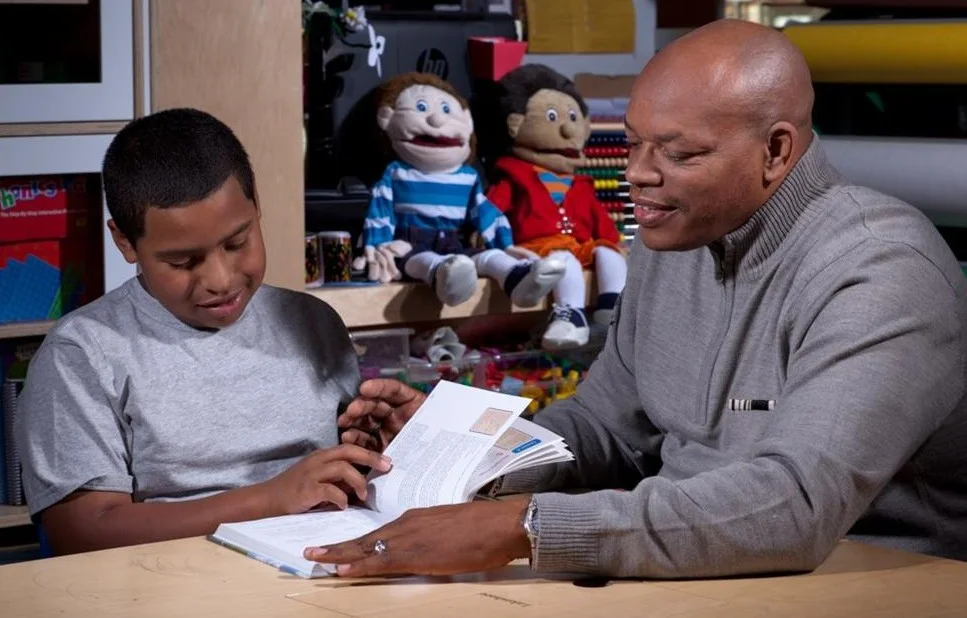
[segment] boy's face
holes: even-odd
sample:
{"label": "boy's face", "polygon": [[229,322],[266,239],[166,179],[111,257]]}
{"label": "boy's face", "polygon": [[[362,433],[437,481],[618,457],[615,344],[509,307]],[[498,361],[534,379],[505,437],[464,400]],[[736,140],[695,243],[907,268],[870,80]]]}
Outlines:
{"label": "boy's face", "polygon": [[128,262],[139,264],[143,283],[148,292],[176,317],[190,326],[205,329],[219,329],[234,323],[241,315],[264,278],[266,257],[259,222],[259,212],[254,202],[246,198],[236,178],[232,175],[222,187],[206,199],[183,206],[164,208],[149,207],[145,214],[144,234],[133,247],[112,225],[114,240]]}

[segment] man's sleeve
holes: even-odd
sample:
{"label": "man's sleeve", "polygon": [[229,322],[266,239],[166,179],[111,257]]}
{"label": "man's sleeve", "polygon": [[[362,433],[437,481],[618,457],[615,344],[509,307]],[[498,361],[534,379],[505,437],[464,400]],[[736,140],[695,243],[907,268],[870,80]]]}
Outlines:
{"label": "man's sleeve", "polygon": [[18,410],[15,433],[22,460],[24,486],[30,514],[35,515],[79,489],[133,493],[133,480],[128,467],[129,457],[125,438],[126,430],[119,414],[113,407],[108,393],[112,388],[109,368],[93,342],[80,343],[53,333],[48,336],[30,363]]}
{"label": "man's sleeve", "polygon": [[963,399],[965,386],[964,296],[933,265],[909,248],[898,248],[887,258],[880,250],[843,258],[832,268],[826,267],[790,305],[798,313],[786,323],[790,352],[787,377],[766,436],[746,448],[738,462],[678,482],[660,477],[644,478],[632,492],[602,491],[576,496],[553,493],[536,496],[540,537],[534,564],[539,571],[576,571],[640,577],[706,577],[763,572],[804,571],[817,567],[888,482]]}
{"label": "man's sleeve", "polygon": [[642,247],[637,251],[639,268],[630,267],[628,281],[615,309],[604,348],[592,365],[573,397],[552,403],[534,417],[535,422],[561,435],[575,456],[575,460],[564,464],[539,466],[508,475],[499,484],[499,493],[525,493],[566,489],[631,488],[642,478],[656,473],[660,464],[661,436],[642,410],[637,388],[634,363],[635,314],[641,291],[640,272]]}

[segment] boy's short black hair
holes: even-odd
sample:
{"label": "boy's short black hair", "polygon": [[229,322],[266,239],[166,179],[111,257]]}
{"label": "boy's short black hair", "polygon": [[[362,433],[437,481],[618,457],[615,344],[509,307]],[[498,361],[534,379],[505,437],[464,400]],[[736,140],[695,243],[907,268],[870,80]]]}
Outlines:
{"label": "boy's short black hair", "polygon": [[199,201],[214,193],[234,174],[246,197],[254,201],[254,177],[248,155],[240,141],[228,126],[210,114],[196,109],[180,108],[158,112],[132,121],[115,136],[107,150],[103,163],[102,176],[108,210],[118,229],[133,245],[144,235],[145,213],[148,207],[169,208]]}
{"label": "boy's short black hair", "polygon": [[582,115],[587,117],[589,111],[586,103],[574,84],[570,79],[545,65],[539,64],[525,64],[507,73],[500,81],[503,91],[500,101],[500,106],[505,119],[512,113],[524,114],[529,100],[539,91],[543,89],[555,90],[571,96],[578,104]]}

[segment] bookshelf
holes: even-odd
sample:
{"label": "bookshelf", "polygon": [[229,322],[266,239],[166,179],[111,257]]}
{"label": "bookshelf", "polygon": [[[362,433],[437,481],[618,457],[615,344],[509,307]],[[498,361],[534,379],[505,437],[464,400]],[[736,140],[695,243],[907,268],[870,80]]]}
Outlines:
{"label": "bookshelf", "polygon": [[30,525],[31,521],[26,506],[22,506],[0,505],[0,529],[4,529]]}
{"label": "bookshelf", "polygon": [[[357,328],[459,319],[486,315],[527,313],[548,310],[550,301],[546,300],[535,307],[524,308],[513,305],[503,291],[491,279],[480,279],[475,293],[467,302],[455,307],[444,306],[440,303],[430,286],[420,283],[393,283],[371,286],[325,287],[309,290],[308,293],[327,302],[342,318],[349,328]],[[588,294],[588,305],[596,296],[591,271],[585,271]]]}
{"label": "bookshelf", "polygon": [[55,323],[52,321],[38,321],[36,322],[25,322],[0,325],[0,341],[9,339],[13,339],[44,336]]}

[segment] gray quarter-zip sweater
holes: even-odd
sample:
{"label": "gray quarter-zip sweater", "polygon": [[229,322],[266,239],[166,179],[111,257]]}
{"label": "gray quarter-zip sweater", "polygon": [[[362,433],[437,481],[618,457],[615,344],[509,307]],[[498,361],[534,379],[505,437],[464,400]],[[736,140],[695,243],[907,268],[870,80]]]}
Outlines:
{"label": "gray quarter-zip sweater", "polygon": [[[535,421],[563,435],[577,458],[573,463],[535,468],[504,478],[502,492],[536,492],[539,539],[532,565],[539,571],[589,572],[618,576],[673,578],[809,570],[817,566],[848,531],[862,539],[908,549],[967,559],[967,363],[967,284],[957,262],[931,223],[915,208],[868,189],[850,185],[828,164],[817,137],[777,192],[748,222],[710,247],[684,252],[653,252],[637,242],[630,258],[628,280],[604,349],[574,398],[551,405]],[[730,399],[774,400],[773,410],[732,410]],[[554,492],[579,488],[599,490],[575,495]]]}

